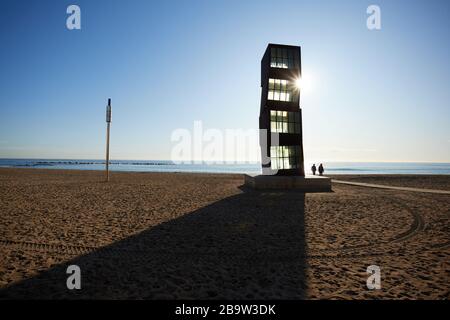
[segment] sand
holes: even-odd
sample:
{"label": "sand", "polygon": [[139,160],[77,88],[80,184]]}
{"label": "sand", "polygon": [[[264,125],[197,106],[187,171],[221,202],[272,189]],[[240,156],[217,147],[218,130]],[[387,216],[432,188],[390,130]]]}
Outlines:
{"label": "sand", "polygon": [[358,182],[374,184],[382,184],[391,186],[402,187],[416,188],[433,189],[450,191],[450,177],[447,175],[399,175],[401,174],[393,175],[378,175],[375,174],[371,175],[330,175],[329,177],[341,180],[344,180],[352,182]]}
{"label": "sand", "polygon": [[[303,194],[298,192],[256,191],[243,188],[243,175],[167,173],[112,173],[111,183],[104,183],[102,172],[2,168],[0,174],[0,298],[25,298],[180,299],[448,299],[450,295],[450,196],[339,185],[334,185],[332,193]],[[450,176],[351,176],[354,181],[436,189],[449,189]],[[66,267],[73,264],[79,265],[82,275],[82,290],[68,290],[66,286]],[[366,285],[368,265],[378,265],[381,269],[381,290],[369,290]]]}

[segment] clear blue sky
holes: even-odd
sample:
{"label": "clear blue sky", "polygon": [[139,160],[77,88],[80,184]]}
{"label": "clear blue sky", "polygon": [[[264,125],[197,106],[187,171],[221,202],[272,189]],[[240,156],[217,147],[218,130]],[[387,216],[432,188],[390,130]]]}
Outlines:
{"label": "clear blue sky", "polygon": [[[205,128],[257,128],[260,96],[260,60],[268,42],[302,46],[302,66],[310,87],[302,94],[305,158],[326,161],[424,161],[450,162],[450,1],[272,1],[251,0],[167,1],[40,1],[2,0],[0,7],[0,157],[65,158],[102,158],[104,153],[106,99],[111,97],[113,102],[112,159],[169,159],[172,146],[170,139],[172,131],[177,128],[192,129],[194,120],[202,120]],[[369,31],[366,26],[366,7],[375,3],[381,7],[382,30]],[[66,7],[74,3],[81,7],[81,30],[67,30],[66,25]]]}

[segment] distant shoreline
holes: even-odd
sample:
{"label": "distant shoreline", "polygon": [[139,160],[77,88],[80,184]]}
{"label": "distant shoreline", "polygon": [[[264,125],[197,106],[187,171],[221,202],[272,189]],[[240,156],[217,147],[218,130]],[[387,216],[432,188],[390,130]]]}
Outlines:
{"label": "distant shoreline", "polygon": [[[187,172],[254,174],[261,174],[261,167],[259,163],[218,163],[206,162],[178,163],[168,160],[112,160],[110,163],[110,171],[115,172]],[[388,175],[395,174],[445,175],[450,175],[450,163],[422,163],[356,162],[324,162],[325,174],[330,175],[336,175],[349,174],[353,175],[366,174]],[[0,159],[0,167],[13,168],[28,168],[51,169],[100,171],[105,169],[105,160],[67,159]],[[305,164],[305,172],[309,174],[309,169],[312,164],[307,161]],[[316,164],[321,163],[317,160]]]}
{"label": "distant shoreline", "polygon": [[[334,173],[332,174],[325,174],[323,175],[332,178],[337,177],[341,178],[345,176],[356,177],[362,177],[360,176],[369,177],[410,177],[419,176],[423,177],[428,176],[432,177],[435,176],[450,176],[450,173],[438,173],[434,174],[422,173],[365,173]],[[249,173],[241,172],[219,172],[209,171],[211,172],[203,171],[150,171],[146,170],[140,171],[134,171],[116,170],[110,169],[110,172],[126,174],[127,173],[146,174],[144,173],[153,174],[159,174],[157,173],[166,174],[209,174],[213,175],[215,174],[244,175]],[[55,167],[53,168],[31,167],[18,167],[0,166],[0,170],[6,170],[10,169],[17,170],[37,170],[69,172],[72,171],[82,171],[89,172],[104,173],[105,169],[85,169],[79,168],[63,169]],[[307,172],[306,175],[311,175],[311,173]]]}

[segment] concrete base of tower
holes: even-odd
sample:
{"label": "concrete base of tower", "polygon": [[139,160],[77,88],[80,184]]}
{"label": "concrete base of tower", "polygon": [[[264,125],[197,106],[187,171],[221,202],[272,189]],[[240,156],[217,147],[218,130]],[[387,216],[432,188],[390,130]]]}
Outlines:
{"label": "concrete base of tower", "polygon": [[331,179],[327,177],[323,176],[283,176],[261,175],[249,175],[245,174],[245,185],[252,188],[257,189],[280,189],[284,190],[289,189],[293,189],[305,192],[332,192],[331,183]]}

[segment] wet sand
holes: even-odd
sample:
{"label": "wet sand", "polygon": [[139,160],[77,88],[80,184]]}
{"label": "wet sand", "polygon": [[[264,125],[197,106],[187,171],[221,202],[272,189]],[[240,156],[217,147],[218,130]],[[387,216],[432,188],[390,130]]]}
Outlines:
{"label": "wet sand", "polygon": [[[243,188],[243,175],[167,173],[112,173],[110,183],[104,183],[102,172],[2,168],[0,172],[0,255],[0,298],[26,298],[205,299],[448,299],[450,295],[450,196],[339,185],[333,185],[333,192],[306,194],[296,192],[256,191]],[[450,176],[339,176],[340,180],[351,179],[355,181],[390,185],[449,190]],[[73,264],[80,266],[82,274],[82,290],[68,290],[66,286],[66,267]],[[381,290],[368,290],[366,267],[377,264],[381,269]]]}

